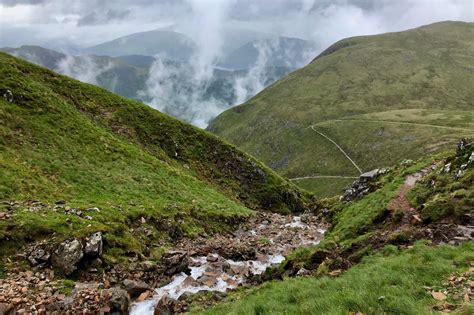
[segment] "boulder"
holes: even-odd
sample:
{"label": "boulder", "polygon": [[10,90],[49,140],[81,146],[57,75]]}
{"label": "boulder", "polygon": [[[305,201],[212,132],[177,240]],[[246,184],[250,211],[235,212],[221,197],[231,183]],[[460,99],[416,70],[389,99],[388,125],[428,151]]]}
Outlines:
{"label": "boulder", "polygon": [[130,298],[128,292],[118,287],[114,287],[103,291],[109,296],[108,302],[107,300],[107,305],[110,309],[111,314],[112,313],[125,314],[129,314]]}
{"label": "boulder", "polygon": [[182,272],[189,272],[188,264],[189,266],[189,259],[187,252],[183,251],[171,251],[164,254],[162,258],[161,263],[164,268],[164,273],[169,276]]}
{"label": "boulder", "polygon": [[176,304],[176,301],[172,299],[167,296],[164,296],[164,297],[160,299],[156,306],[154,311],[154,315],[171,315],[175,314],[174,308]]}
{"label": "boulder", "polygon": [[99,231],[90,235],[90,236],[86,238],[85,246],[84,251],[85,254],[92,257],[98,257],[102,255],[103,249],[103,241],[102,232]]}
{"label": "boulder", "polygon": [[386,172],[386,170],[373,169],[374,170],[361,174],[357,180],[353,182],[350,188],[348,188],[340,198],[342,202],[349,202],[359,198],[365,195],[370,192],[374,189],[372,182],[374,182],[377,177]]}
{"label": "boulder", "polygon": [[30,263],[32,266],[45,267],[47,266],[51,257],[50,250],[46,244],[39,244],[37,245],[36,245],[30,249],[29,253],[27,253],[27,258]]}
{"label": "boulder", "polygon": [[123,280],[123,285],[125,289],[129,294],[132,298],[139,296],[142,293],[151,289],[149,285],[142,281],[138,281],[127,279]]}
{"label": "boulder", "polygon": [[59,245],[54,251],[51,257],[52,266],[58,269],[65,275],[69,275],[77,269],[77,263],[82,259],[83,255],[83,248],[82,244],[79,240],[74,238],[74,239],[67,240],[59,244]]}

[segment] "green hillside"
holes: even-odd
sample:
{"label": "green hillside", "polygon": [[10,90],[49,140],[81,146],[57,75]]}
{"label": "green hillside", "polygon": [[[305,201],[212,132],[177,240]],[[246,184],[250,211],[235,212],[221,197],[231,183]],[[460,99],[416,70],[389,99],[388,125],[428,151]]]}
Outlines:
{"label": "green hillside", "polygon": [[[449,311],[455,314],[471,314],[474,309],[471,286],[474,279],[474,244],[472,232],[474,201],[474,142],[455,153],[450,152],[445,160],[441,155],[426,157],[416,162],[406,163],[389,168],[374,184],[379,188],[358,200],[343,204],[334,199],[325,201],[328,212],[326,217],[332,224],[321,244],[307,248],[301,248],[292,253],[279,267],[266,271],[267,280],[281,280],[268,281],[257,287],[231,293],[224,302],[211,309],[194,313],[206,314],[435,314],[439,311]],[[441,298],[435,298],[438,292],[442,293]]]}
{"label": "green hillside", "polygon": [[438,152],[450,146],[461,137],[474,135],[474,24],[461,22],[442,22],[401,32],[350,38],[337,42],[322,53],[307,66],[285,77],[245,103],[223,113],[214,120],[209,129],[260,159],[282,175],[292,179],[301,186],[323,196],[337,195],[361,172],[389,165],[404,159],[415,159],[428,153]]}
{"label": "green hillside", "polygon": [[[11,219],[0,221],[0,251],[4,254],[6,249],[17,250],[22,243],[49,237],[61,239],[74,235],[80,237],[97,230],[106,232],[108,249],[114,253],[127,252],[142,253],[150,243],[162,239],[207,233],[228,228],[242,218],[252,214],[251,209],[262,209],[282,212],[301,211],[309,206],[310,196],[274,173],[254,159],[208,133],[181,122],[140,103],[122,98],[95,86],[78,82],[4,53],[0,53],[0,196],[2,216],[11,212]],[[78,209],[89,217],[68,215],[54,207],[65,203],[68,208]],[[138,226],[146,227],[150,233],[144,233]],[[86,211],[97,206],[101,211]]]}

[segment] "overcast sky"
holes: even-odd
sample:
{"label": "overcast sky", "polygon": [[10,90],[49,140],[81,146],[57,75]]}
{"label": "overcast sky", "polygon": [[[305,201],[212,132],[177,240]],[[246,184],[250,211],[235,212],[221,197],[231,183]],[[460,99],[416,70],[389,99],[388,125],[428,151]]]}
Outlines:
{"label": "overcast sky", "polygon": [[100,0],[0,0],[0,46],[18,46],[24,44],[50,45],[71,44],[79,46],[89,46],[135,32],[150,30],[168,26],[172,26],[192,37],[197,34],[202,37],[196,40],[206,40],[205,34],[193,32],[203,23],[213,21],[212,27],[221,28],[242,28],[313,40],[323,47],[344,37],[401,30],[443,20],[459,20],[472,22],[474,18],[474,0],[468,0],[116,0],[112,1]]}

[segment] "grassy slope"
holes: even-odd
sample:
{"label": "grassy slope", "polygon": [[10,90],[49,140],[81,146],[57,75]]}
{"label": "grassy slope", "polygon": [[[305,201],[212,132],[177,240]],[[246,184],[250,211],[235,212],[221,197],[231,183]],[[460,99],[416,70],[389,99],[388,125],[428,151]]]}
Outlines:
{"label": "grassy slope", "polygon": [[[386,210],[391,200],[397,195],[397,191],[407,174],[411,174],[431,164],[434,158],[439,160],[441,156],[426,158],[408,166],[398,166],[390,169],[389,173],[380,179],[381,188],[361,199],[344,206],[331,200],[328,207],[332,213],[333,226],[319,245],[308,248],[301,248],[292,253],[281,268],[285,270],[289,266],[296,268],[317,269],[315,277],[291,279],[266,283],[260,287],[246,291],[239,291],[229,297],[228,302],[206,312],[208,314],[345,314],[351,312],[361,312],[365,314],[391,313],[404,314],[420,314],[429,313],[428,305],[436,304],[424,287],[429,286],[437,290],[448,275],[453,272],[462,272],[469,268],[474,258],[474,242],[470,241],[458,247],[453,247],[444,245],[430,246],[420,243],[411,249],[399,250],[396,246],[390,245],[378,252],[373,249],[379,237],[396,221],[395,216],[388,220]],[[442,173],[443,165],[416,184],[415,188],[409,192],[411,203],[419,211],[425,223],[437,222],[446,218],[456,221],[464,214],[471,213],[474,206],[473,165],[471,164],[459,179],[454,179],[454,175],[461,164],[466,164],[472,151],[472,147],[456,158],[450,156],[446,161],[452,163],[452,173]],[[339,269],[342,263],[340,259],[347,250],[355,262],[362,257],[361,262],[336,279],[327,277],[329,270]],[[402,243],[413,232],[409,229],[395,229],[394,233],[387,236],[389,243],[397,244]],[[329,253],[334,251],[338,253],[335,258],[320,259],[322,253]],[[382,233],[372,241],[367,241],[377,233]],[[430,186],[435,181],[435,187]]]}
{"label": "grassy slope", "polygon": [[[472,112],[474,104],[474,79],[472,75],[474,60],[474,23],[444,22],[402,32],[351,38],[338,42],[307,66],[283,78],[244,104],[229,110],[217,117],[210,127],[212,131],[261,159],[280,173],[290,178],[314,175],[358,175],[357,171],[331,143],[307,127],[311,125],[337,142],[356,162],[365,171],[382,166],[390,165],[403,159],[415,159],[427,153],[441,151],[462,137],[474,134],[474,116]],[[320,195],[335,195],[346,185],[346,181],[326,179],[298,181],[303,187],[315,189]],[[334,188],[320,190],[325,182]]]}
{"label": "grassy slope", "polygon": [[258,289],[247,293],[234,302],[221,305],[204,313],[210,314],[348,314],[360,312],[364,314],[430,314],[428,306],[436,303],[424,287],[428,286],[436,288],[441,287],[442,281],[453,272],[465,271],[469,266],[469,262],[473,260],[474,242],[470,242],[458,247],[445,246],[431,247],[419,243],[412,249],[400,251],[394,246],[387,247],[379,254],[365,258],[363,262],[349,270],[339,278],[324,277],[318,278],[311,277],[307,278],[289,279],[282,282],[273,282],[267,283]]}
{"label": "grassy slope", "polygon": [[[83,235],[92,231],[101,230],[108,232],[109,247],[141,253],[149,243],[166,235],[172,228],[162,228],[168,224],[175,227],[179,236],[213,231],[252,213],[248,208],[278,211],[300,211],[307,207],[310,196],[284,180],[257,161],[206,132],[180,122],[140,103],[122,98],[97,87],[73,80],[0,52],[1,96],[8,90],[13,93],[13,103],[0,97],[0,201],[22,201],[33,199],[48,203],[65,200],[68,206],[84,208],[96,206],[103,210],[99,213],[91,213],[94,219],[90,221],[49,209],[32,212],[22,206],[15,209],[12,220],[0,220],[0,238],[2,247],[17,247],[18,243],[48,236],[67,237],[71,235]],[[146,227],[154,233],[151,237],[128,227],[136,227],[142,215],[147,221]]]}

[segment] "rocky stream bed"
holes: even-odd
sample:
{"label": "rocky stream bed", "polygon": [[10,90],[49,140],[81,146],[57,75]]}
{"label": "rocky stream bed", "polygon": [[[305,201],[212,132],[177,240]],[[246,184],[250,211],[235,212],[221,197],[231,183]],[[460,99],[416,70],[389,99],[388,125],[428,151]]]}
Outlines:
{"label": "rocky stream bed", "polygon": [[[135,261],[127,269],[117,265],[107,265],[100,258],[103,246],[101,233],[95,233],[84,239],[71,239],[54,246],[45,242],[29,246],[19,259],[26,259],[34,268],[25,268],[11,260],[9,269],[4,278],[0,280],[0,314],[24,314],[35,313],[39,314],[88,313],[107,313],[160,314],[186,312],[195,302],[205,306],[212,304],[212,300],[218,300],[229,290],[242,286],[250,286],[258,283],[258,277],[269,267],[281,263],[289,252],[298,247],[316,244],[321,241],[328,226],[318,217],[311,214],[293,215],[283,215],[272,213],[259,213],[238,227],[233,233],[218,234],[208,238],[182,239],[173,246],[171,250],[164,253],[159,261]],[[63,273],[75,275],[75,281],[65,280],[52,270],[59,268]],[[202,298],[202,294],[212,291],[212,298]]]}

